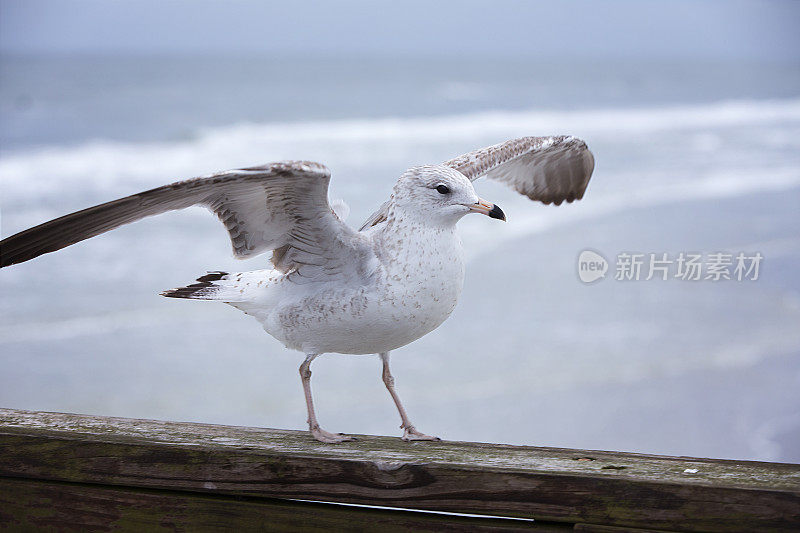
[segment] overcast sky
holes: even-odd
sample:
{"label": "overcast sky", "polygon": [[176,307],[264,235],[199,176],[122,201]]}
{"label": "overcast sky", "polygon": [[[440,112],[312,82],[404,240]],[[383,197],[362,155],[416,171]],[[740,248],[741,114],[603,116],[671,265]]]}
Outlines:
{"label": "overcast sky", "polygon": [[623,0],[603,1],[531,2],[506,0],[451,2],[404,0],[393,1],[275,2],[248,0],[209,1],[205,0],[0,0],[0,52],[185,53],[286,52],[440,55],[467,54],[502,54],[510,56],[643,57],[800,61],[800,1],[776,1]]}

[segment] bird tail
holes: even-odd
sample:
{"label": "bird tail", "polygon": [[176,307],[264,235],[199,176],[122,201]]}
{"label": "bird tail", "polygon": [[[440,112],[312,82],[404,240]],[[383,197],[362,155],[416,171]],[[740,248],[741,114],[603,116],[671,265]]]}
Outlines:
{"label": "bird tail", "polygon": [[237,282],[228,272],[216,271],[214,272],[209,272],[205,275],[197,279],[197,282],[184,287],[167,290],[160,293],[163,297],[210,300],[237,301],[241,300],[241,293],[236,288]]}

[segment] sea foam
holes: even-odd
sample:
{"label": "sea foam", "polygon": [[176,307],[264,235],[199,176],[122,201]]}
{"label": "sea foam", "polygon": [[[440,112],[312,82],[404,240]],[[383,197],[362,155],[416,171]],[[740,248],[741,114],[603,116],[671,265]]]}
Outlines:
{"label": "sea foam", "polygon": [[[60,214],[61,203],[55,199],[74,198],[67,208],[78,208],[169,182],[220,170],[284,159],[310,159],[322,161],[333,170],[332,189],[355,208],[350,223],[355,225],[383,201],[396,176],[410,165],[440,161],[471,149],[522,135],[574,134],[587,140],[597,159],[595,175],[580,209],[531,209],[523,205],[527,200],[509,192],[494,191],[513,212],[512,222],[501,230],[465,223],[466,236],[492,247],[511,239],[588,217],[605,216],[626,208],[788,189],[800,186],[800,99],[784,100],[738,101],[642,108],[559,111],[501,111],[414,118],[384,118],[288,123],[242,124],[200,130],[193,139],[158,143],[130,143],[98,140],[75,146],[52,146],[5,153],[0,156],[0,186],[6,218],[25,225]],[[3,227],[4,234],[25,228]]]}
{"label": "sea foam", "polygon": [[[280,159],[320,158],[333,167],[333,162],[344,167],[365,166],[378,162],[386,164],[417,164],[426,162],[425,155],[447,157],[458,154],[451,150],[469,150],[485,142],[499,142],[511,137],[529,135],[568,134],[622,144],[637,144],[636,136],[655,132],[700,130],[753,125],[800,126],[800,99],[766,101],[731,101],[706,104],[642,108],[563,111],[502,111],[422,118],[386,118],[288,123],[242,124],[200,130],[193,139],[158,143],[131,143],[97,140],[74,146],[51,146],[2,153],[0,157],[0,182],[5,202],[28,196],[55,193],[60,189],[114,189],[115,183],[127,186],[156,186],[166,180],[204,174],[220,169]],[[766,141],[800,144],[798,138],[774,132]],[[707,135],[694,139],[702,147],[715,147],[716,139]],[[602,165],[602,152],[597,161]]]}

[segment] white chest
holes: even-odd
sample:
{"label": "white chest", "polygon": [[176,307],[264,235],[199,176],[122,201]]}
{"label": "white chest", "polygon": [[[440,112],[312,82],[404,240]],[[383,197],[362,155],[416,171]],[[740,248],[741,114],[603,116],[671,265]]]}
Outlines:
{"label": "white chest", "polygon": [[454,232],[424,231],[417,232],[406,230],[400,238],[393,239],[379,249],[380,266],[369,284],[329,288],[298,298],[287,299],[262,320],[265,329],[289,347],[312,353],[330,352],[360,354],[390,351],[414,341],[438,327],[451,313],[456,305],[463,286],[464,274],[464,259],[460,241]]}
{"label": "white chest", "polygon": [[441,231],[421,230],[416,232],[410,231],[404,236],[402,249],[396,251],[388,261],[384,258],[384,280],[381,307],[390,314],[393,321],[406,322],[414,335],[420,336],[436,328],[448,317],[455,307],[463,287],[464,275],[464,256],[460,240],[454,231]]}

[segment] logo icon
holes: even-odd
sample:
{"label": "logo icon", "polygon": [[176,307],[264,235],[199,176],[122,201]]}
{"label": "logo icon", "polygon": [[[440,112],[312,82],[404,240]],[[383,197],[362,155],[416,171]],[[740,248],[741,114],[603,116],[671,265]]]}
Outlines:
{"label": "logo icon", "polygon": [[608,262],[603,256],[596,252],[589,250],[583,250],[578,257],[578,276],[583,283],[591,283],[603,278],[608,270]]}

